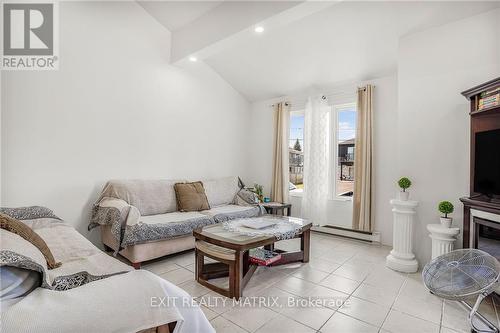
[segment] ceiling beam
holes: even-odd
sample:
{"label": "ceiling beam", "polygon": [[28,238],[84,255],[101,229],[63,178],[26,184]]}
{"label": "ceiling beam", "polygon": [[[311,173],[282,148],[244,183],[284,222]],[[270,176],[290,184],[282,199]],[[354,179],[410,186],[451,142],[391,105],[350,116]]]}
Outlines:
{"label": "ceiling beam", "polygon": [[171,61],[175,63],[182,61],[190,56],[194,56],[201,60],[230,46],[237,40],[243,36],[253,32],[255,26],[260,25],[269,30],[295,21],[322,10],[338,2],[338,1],[232,1],[223,3],[196,20],[191,24],[173,33],[172,38]]}

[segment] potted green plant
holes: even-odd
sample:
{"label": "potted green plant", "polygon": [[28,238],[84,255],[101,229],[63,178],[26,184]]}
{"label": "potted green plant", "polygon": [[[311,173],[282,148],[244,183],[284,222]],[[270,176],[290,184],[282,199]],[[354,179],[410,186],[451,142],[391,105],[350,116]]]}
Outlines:
{"label": "potted green plant", "polygon": [[452,223],[452,218],[447,215],[453,213],[454,209],[454,207],[452,203],[448,201],[443,201],[439,203],[438,208],[439,212],[440,212],[445,215],[441,217],[440,218],[440,222],[442,226],[446,228],[450,228]]}
{"label": "potted green plant", "polygon": [[412,183],[410,179],[406,177],[403,177],[399,179],[397,183],[401,190],[399,193],[399,199],[403,201],[407,201],[409,197],[409,191],[406,190],[412,185]]}
{"label": "potted green plant", "polygon": [[263,202],[264,197],[263,196],[263,186],[258,184],[254,184],[254,188],[253,191],[257,196],[259,200],[259,202]]}

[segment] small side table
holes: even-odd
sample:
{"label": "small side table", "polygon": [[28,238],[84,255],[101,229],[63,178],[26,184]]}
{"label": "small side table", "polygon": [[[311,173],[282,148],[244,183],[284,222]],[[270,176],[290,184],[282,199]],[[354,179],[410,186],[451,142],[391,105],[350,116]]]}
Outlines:
{"label": "small side table", "polygon": [[432,259],[444,254],[451,252],[454,248],[454,244],[456,237],[460,232],[460,228],[448,228],[444,227],[440,224],[428,224],[426,229],[430,232],[429,236],[432,240]]}
{"label": "small side table", "polygon": [[281,212],[281,215],[285,216],[285,208],[286,210],[286,216],[291,216],[291,209],[292,205],[288,203],[270,202],[266,202],[268,203],[261,203],[262,207],[266,209],[267,213],[270,214],[278,215],[279,212]]}

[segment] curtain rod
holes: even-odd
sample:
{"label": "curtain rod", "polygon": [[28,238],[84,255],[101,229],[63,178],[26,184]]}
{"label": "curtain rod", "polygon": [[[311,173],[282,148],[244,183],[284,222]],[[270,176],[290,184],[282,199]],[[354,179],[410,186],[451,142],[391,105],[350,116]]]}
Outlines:
{"label": "curtain rod", "polygon": [[[321,98],[322,100],[326,100],[328,98],[324,95],[322,95]],[[285,102],[285,106],[289,106],[292,104],[289,102]],[[276,104],[272,104],[271,106],[270,104],[270,107],[274,107],[275,105]]]}
{"label": "curtain rod", "polygon": [[[358,87],[357,89],[358,91],[363,90],[361,91],[366,91],[366,86],[364,87]],[[326,100],[329,98],[325,95],[322,95],[321,98],[322,100]],[[289,106],[292,104],[289,102],[285,102],[285,106]],[[272,104],[268,106],[272,107],[274,107],[277,105],[275,104]],[[373,85],[372,84],[372,88],[374,88],[377,86]],[[307,98],[304,99],[307,100]]]}
{"label": "curtain rod", "polygon": [[[358,87],[358,90],[361,90],[366,91],[366,86],[362,87]],[[372,85],[372,88],[375,88],[375,85]]]}
{"label": "curtain rod", "polygon": [[[289,102],[285,102],[285,106],[290,106],[291,104]],[[271,104],[270,107],[272,107],[276,106],[276,104]]]}

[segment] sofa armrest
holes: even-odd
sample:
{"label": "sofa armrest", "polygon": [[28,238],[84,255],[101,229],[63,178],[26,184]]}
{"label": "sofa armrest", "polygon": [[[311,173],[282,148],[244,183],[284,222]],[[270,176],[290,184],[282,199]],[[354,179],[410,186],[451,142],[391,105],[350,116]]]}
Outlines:
{"label": "sofa armrest", "polygon": [[127,225],[133,225],[139,222],[141,215],[139,211],[136,207],[129,204],[125,201],[121,199],[113,198],[109,197],[105,197],[99,202],[98,206],[104,208],[110,208],[118,210],[120,213],[120,221],[125,223]]}
{"label": "sofa armrest", "polygon": [[91,229],[100,225],[111,225],[118,223],[122,226],[133,225],[139,222],[141,216],[139,210],[135,207],[128,204],[125,200],[109,197],[104,197],[96,204],[94,206],[89,227]]}

